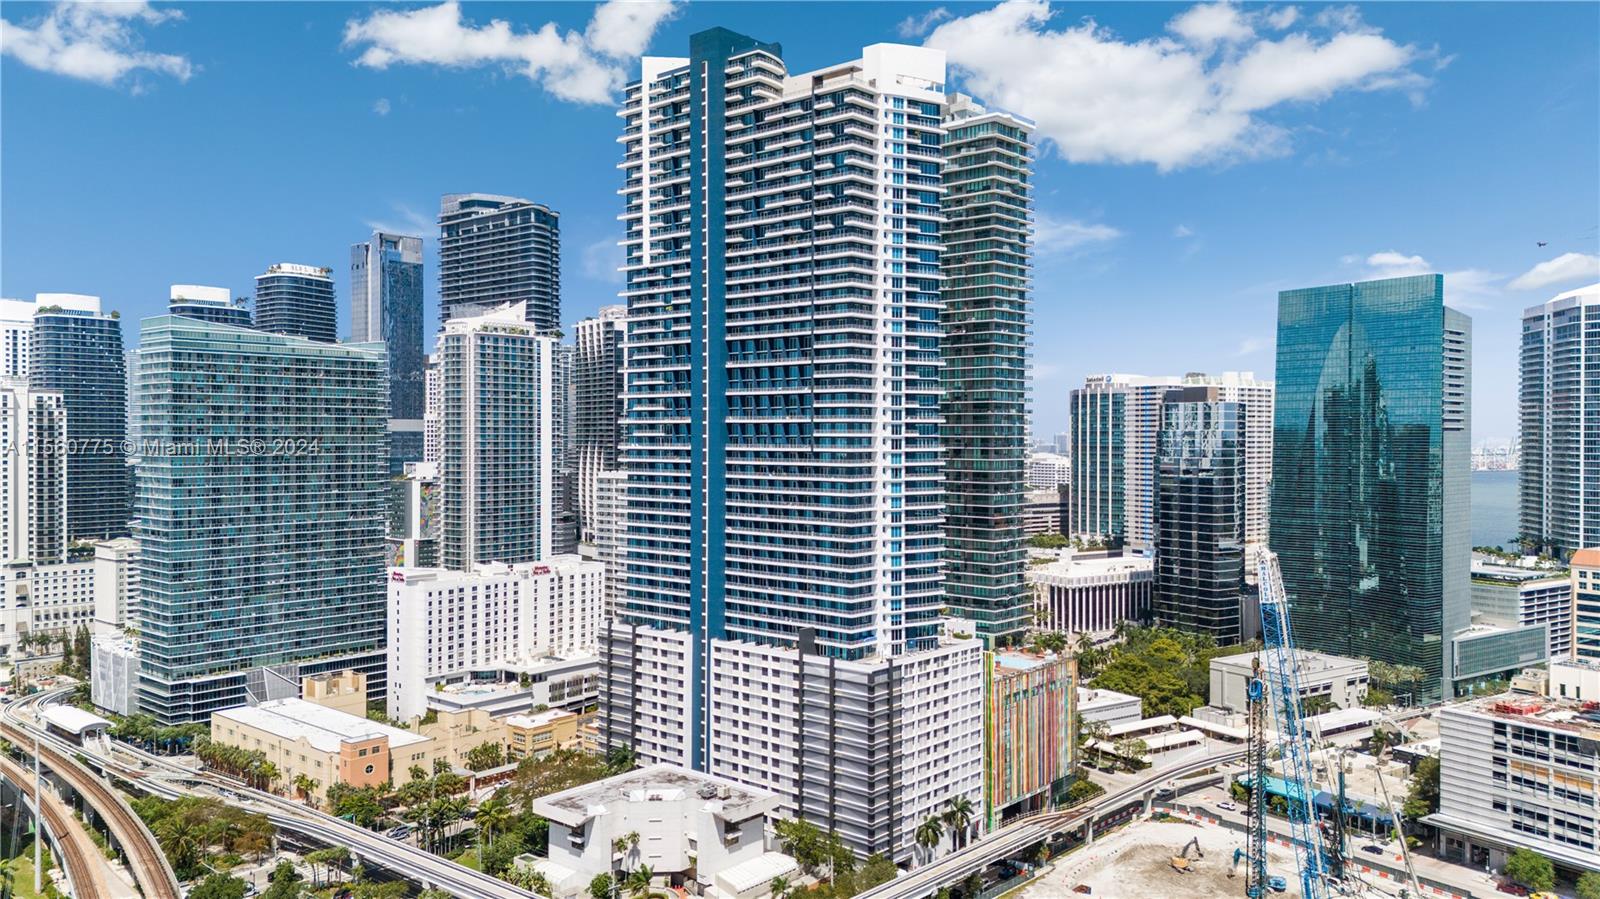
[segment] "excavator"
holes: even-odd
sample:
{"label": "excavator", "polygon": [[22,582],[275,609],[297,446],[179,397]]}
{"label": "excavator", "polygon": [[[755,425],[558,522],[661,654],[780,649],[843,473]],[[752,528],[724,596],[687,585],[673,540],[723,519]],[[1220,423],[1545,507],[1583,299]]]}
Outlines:
{"label": "excavator", "polygon": [[1193,849],[1196,860],[1204,858],[1204,852],[1195,835],[1188,843],[1184,844],[1177,855],[1171,857],[1170,862],[1173,869],[1181,873],[1193,873],[1189,856],[1189,850]]}

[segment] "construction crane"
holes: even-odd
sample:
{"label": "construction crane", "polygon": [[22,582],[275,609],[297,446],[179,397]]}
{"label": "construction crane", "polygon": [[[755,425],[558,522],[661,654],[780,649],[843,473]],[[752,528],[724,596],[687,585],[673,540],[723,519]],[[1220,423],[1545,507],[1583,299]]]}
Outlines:
{"label": "construction crane", "polygon": [[1301,711],[1299,673],[1286,596],[1276,555],[1263,548],[1257,555],[1265,678],[1258,659],[1250,687],[1251,707],[1249,761],[1253,764],[1250,811],[1249,872],[1246,882],[1247,895],[1253,899],[1263,896],[1271,881],[1266,872],[1267,827],[1265,797],[1268,746],[1264,732],[1266,707],[1272,714],[1276,738],[1270,746],[1280,750],[1287,811],[1303,899],[1328,899],[1327,863],[1315,810],[1311,762],[1311,739],[1304,729]]}

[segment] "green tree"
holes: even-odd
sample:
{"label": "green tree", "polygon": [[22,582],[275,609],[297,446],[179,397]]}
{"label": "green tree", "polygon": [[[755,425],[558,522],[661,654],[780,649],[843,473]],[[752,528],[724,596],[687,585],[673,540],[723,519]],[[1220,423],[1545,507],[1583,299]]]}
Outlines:
{"label": "green tree", "polygon": [[480,772],[505,765],[505,756],[503,746],[497,741],[487,741],[468,750],[466,757],[466,764],[469,769],[475,772]]}
{"label": "green tree", "polygon": [[653,871],[648,865],[640,864],[630,873],[622,885],[633,899],[643,899],[649,894],[653,877]]}
{"label": "green tree", "polygon": [[790,894],[792,886],[788,878],[781,876],[776,876],[770,881],[769,888],[771,899],[786,899]]}
{"label": "green tree", "polygon": [[1056,549],[1063,548],[1069,545],[1069,539],[1060,534],[1046,533],[1032,536],[1025,542],[1031,547],[1045,549]]}
{"label": "green tree", "polygon": [[315,805],[315,796],[321,782],[304,773],[298,773],[292,780],[292,787],[308,805]]}
{"label": "green tree", "polygon": [[1576,890],[1577,899],[1600,899],[1600,873],[1594,872],[1586,872],[1577,879]]}
{"label": "green tree", "polygon": [[887,857],[879,853],[875,853],[866,859],[855,876],[855,887],[857,892],[864,892],[896,878],[899,873],[897,866]]}
{"label": "green tree", "polygon": [[15,868],[13,859],[0,859],[0,899],[13,899],[15,887]]}
{"label": "green tree", "polygon": [[1533,851],[1518,848],[1509,855],[1503,867],[1503,873],[1515,883],[1533,891],[1543,891],[1552,889],[1555,881],[1555,874],[1551,860]]}
{"label": "green tree", "polygon": [[603,873],[595,876],[589,884],[588,891],[591,899],[611,899],[614,881],[612,875],[608,873]]}
{"label": "green tree", "polygon": [[1438,757],[1425,757],[1420,761],[1412,778],[1409,792],[1402,809],[1403,815],[1408,819],[1415,821],[1438,811],[1440,799],[1440,763]]}
{"label": "green tree", "polygon": [[935,857],[938,846],[942,842],[944,834],[944,825],[938,817],[930,816],[918,826],[915,832],[915,843],[924,850],[926,861],[930,861]]}
{"label": "green tree", "polygon": [[248,887],[246,881],[234,876],[219,873],[209,875],[197,885],[193,889],[188,895],[190,899],[243,899]]}
{"label": "green tree", "polygon": [[605,765],[608,775],[620,774],[633,769],[637,764],[636,752],[631,746],[619,744],[611,747],[605,753]]}
{"label": "green tree", "polygon": [[948,798],[943,816],[944,823],[951,829],[953,848],[960,849],[966,845],[972,823],[976,814],[972,801],[963,794]]}

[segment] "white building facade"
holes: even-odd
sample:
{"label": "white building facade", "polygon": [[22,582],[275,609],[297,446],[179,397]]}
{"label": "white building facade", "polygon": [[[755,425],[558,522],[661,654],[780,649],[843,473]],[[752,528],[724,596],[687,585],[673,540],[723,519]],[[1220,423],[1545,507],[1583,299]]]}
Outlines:
{"label": "white building facade", "polygon": [[475,671],[546,656],[577,656],[593,654],[602,617],[604,567],[598,563],[567,554],[545,562],[480,565],[471,573],[440,569],[395,568],[390,571],[388,587],[389,716],[404,720],[425,713],[428,694],[435,684]]}
{"label": "white building facade", "polygon": [[1040,627],[1066,634],[1107,635],[1121,623],[1140,623],[1148,620],[1151,610],[1154,570],[1151,559],[1130,556],[1066,555],[1059,561],[1030,568],[1026,576],[1035,589],[1035,607],[1041,615]]}
{"label": "white building facade", "polygon": [[1031,489],[1053,488],[1069,484],[1071,477],[1071,465],[1069,457],[1053,453],[1043,452],[1034,452],[1027,457],[1025,478],[1027,486]]}

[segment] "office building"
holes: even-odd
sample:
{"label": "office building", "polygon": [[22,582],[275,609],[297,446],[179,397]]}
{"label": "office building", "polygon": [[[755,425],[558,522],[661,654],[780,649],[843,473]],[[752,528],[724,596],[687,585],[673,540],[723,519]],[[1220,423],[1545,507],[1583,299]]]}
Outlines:
{"label": "office building", "polygon": [[1410,699],[1423,703],[1447,693],[1452,636],[1470,626],[1470,318],[1444,305],[1444,276],[1426,275],[1280,292],[1270,546],[1279,558],[1297,639],[1304,648],[1421,668],[1427,676]]}
{"label": "office building", "polygon": [[439,344],[442,514],[441,557],[445,568],[470,572],[478,564],[493,562],[517,563],[549,558],[553,553],[555,524],[556,426],[559,402],[556,389],[556,337],[534,333],[520,304],[446,322]]}
{"label": "office building", "polygon": [[435,679],[423,697],[426,709],[442,714],[480,712],[502,720],[513,715],[536,715],[538,709],[562,709],[579,714],[587,714],[593,711],[598,701],[599,659],[596,653],[549,654],[503,660]]}
{"label": "office building", "polygon": [[1139,697],[1114,691],[1080,686],[1076,691],[1076,710],[1085,722],[1099,722],[1111,726],[1136,724],[1143,720],[1142,701]]}
{"label": "office building", "polygon": [[1600,408],[1600,283],[1558,295],[1548,302],[1527,308],[1523,313],[1520,371],[1520,531],[1529,548],[1563,556],[1583,547],[1600,546],[1600,429],[1594,422],[1592,409]]}
{"label": "office building", "polygon": [[[1368,663],[1362,659],[1340,657],[1318,652],[1300,651],[1296,655],[1299,672],[1299,694],[1302,700],[1324,697],[1337,709],[1353,709],[1360,708],[1369,686]],[[1248,712],[1248,685],[1253,678],[1255,662],[1259,659],[1264,672],[1269,666],[1269,660],[1257,651],[1213,658],[1209,664],[1209,705],[1235,712]]]}
{"label": "office building", "polygon": [[1150,620],[1154,566],[1150,559],[1126,556],[1107,556],[1101,553],[1064,554],[1062,560],[1031,568],[1027,572],[1028,582],[1034,586],[1036,610],[1040,613],[1039,626],[1046,630],[1072,635],[1108,636],[1122,623],[1146,623]]}
{"label": "office building", "polygon": [[1024,465],[1028,447],[1027,362],[1030,320],[1032,165],[1032,122],[1006,113],[986,109],[966,95],[950,95],[944,106],[943,247],[936,257],[929,251],[907,265],[907,272],[939,273],[943,336],[939,343],[945,513],[944,566],[946,605],[951,614],[972,621],[978,634],[991,646],[1018,642],[1027,628],[1029,600],[1023,578]]}
{"label": "office building", "polygon": [[337,316],[335,292],[330,268],[292,263],[278,263],[270,266],[266,272],[256,276],[255,326],[265,332],[303,337],[319,342],[332,343],[337,340]]}
{"label": "office building", "polygon": [[501,723],[505,731],[506,745],[505,755],[508,761],[519,761],[525,758],[541,758],[559,749],[572,749],[581,747],[579,732],[580,716],[564,709],[550,709],[540,712],[505,716]]}
{"label": "office building", "polygon": [[1550,658],[1567,658],[1572,652],[1573,619],[1572,580],[1567,572],[1539,571],[1494,563],[1474,557],[1471,568],[1472,620],[1503,627],[1542,626],[1548,629]]}
{"label": "office building", "polygon": [[1082,388],[1072,390],[1069,397],[1070,428],[1072,436],[1072,526],[1073,534],[1145,554],[1153,551],[1156,453],[1161,420],[1161,405],[1168,390],[1182,385],[1181,378],[1170,376],[1151,377],[1124,374],[1090,375]]}
{"label": "office building", "polygon": [[774,878],[798,879],[800,867],[793,858],[767,849],[767,834],[778,818],[779,796],[738,782],[668,765],[653,765],[533,800],[531,811],[550,823],[546,856],[519,855],[514,865],[538,871],[550,885],[552,899],[577,899],[591,895],[590,884],[597,876],[617,874],[617,854],[613,847],[619,840],[629,846],[620,859],[622,870],[647,869],[670,884],[695,882],[695,895],[760,899],[770,895]]}
{"label": "office building", "polygon": [[1600,763],[1600,719],[1577,701],[1506,694],[1443,707],[1437,715],[1440,735],[1440,795],[1438,812],[1422,819],[1439,832],[1437,849],[1442,858],[1481,870],[1502,868],[1510,852],[1523,847],[1551,859],[1558,871],[1572,877],[1583,871],[1600,870],[1600,846],[1593,820],[1600,795],[1593,772]]}
{"label": "office building", "polygon": [[1469,627],[1456,633],[1451,640],[1447,671],[1455,695],[1479,695],[1506,682],[1525,669],[1546,665],[1549,661],[1550,632],[1547,625],[1499,625],[1476,619]]}
{"label": "office building", "polygon": [[594,654],[602,612],[604,566],[574,556],[558,556],[545,561],[510,565],[498,563],[478,565],[471,573],[435,568],[392,568],[388,579],[389,715],[403,720],[424,714],[427,694],[438,684],[508,661],[529,661],[540,657]]}
{"label": "office building", "polygon": [[[1242,447],[1244,462],[1244,537],[1247,559],[1252,558],[1251,549],[1267,542],[1270,522],[1269,504],[1272,475],[1275,387],[1274,382],[1259,380],[1252,371],[1230,371],[1216,375],[1189,373],[1183,377],[1185,387],[1213,387],[1218,401],[1239,404],[1242,420]],[[1253,581],[1254,573],[1247,564],[1246,578]]]}
{"label": "office building", "polygon": [[423,328],[423,263],[421,238],[377,231],[366,241],[351,246],[351,341],[357,343],[384,343],[388,361],[390,474],[400,474],[405,462],[423,460],[424,375]]}
{"label": "office building", "polygon": [[985,810],[988,830],[1017,815],[1049,807],[1055,799],[1064,799],[1067,780],[1075,765],[1076,663],[1071,656],[995,653],[985,654]]}
{"label": "office building", "polygon": [[[945,66],[940,51],[889,45],[867,46],[859,59],[791,77],[777,46],[715,28],[691,37],[689,59],[644,59],[642,80],[628,86],[622,111],[626,295],[625,410],[620,463],[627,472],[624,571],[617,626],[602,647],[602,742],[633,744],[647,760],[676,763],[778,792],[786,809],[838,831],[853,849],[910,859],[914,829],[953,795],[982,798],[981,642],[941,638],[944,493],[940,401],[940,274]],[[839,702],[869,701],[895,711],[899,740],[875,749],[889,715],[850,720],[851,733],[820,733],[802,716],[831,689]],[[635,684],[678,714],[671,722],[629,712]],[[843,766],[851,767],[849,792],[836,789]],[[812,173],[791,181],[788,168]]]}
{"label": "office building", "polygon": [[543,205],[515,197],[476,193],[443,195],[438,222],[440,227],[440,292],[441,320],[476,317],[507,304],[516,304],[539,334],[552,334],[560,329],[560,215]]}
{"label": "office building", "polygon": [[574,439],[577,456],[578,498],[578,517],[582,542],[594,542],[598,482],[601,472],[616,470],[623,406],[622,360],[626,323],[626,306],[609,305],[601,308],[597,316],[586,318],[577,323],[575,330],[574,389],[575,398]]}
{"label": "office building", "polygon": [[39,294],[34,315],[28,375],[31,390],[60,393],[66,414],[66,436],[71,452],[66,453],[67,533],[68,539],[104,539],[128,535],[131,472],[125,455],[127,386],[120,316],[115,312],[102,312],[98,298],[55,294]]}
{"label": "office building", "polygon": [[236,300],[228,288],[197,285],[170,285],[168,313],[210,322],[238,327],[252,327],[252,316],[250,310],[242,300]]}
{"label": "office building", "polygon": [[25,378],[0,377],[0,444],[7,448],[0,459],[0,549],[5,563],[30,562],[48,564],[64,561],[67,545],[67,417],[60,391],[32,390]]}
{"label": "office building", "polygon": [[95,635],[120,636],[126,629],[136,627],[138,619],[139,579],[138,565],[139,542],[131,538],[119,538],[95,543],[93,561],[94,629]]}
{"label": "office building", "polygon": [[1218,645],[1232,645],[1243,640],[1241,599],[1244,593],[1244,543],[1245,477],[1244,410],[1240,403],[1220,401],[1217,388],[1198,386],[1171,390],[1163,403],[1156,476],[1156,544],[1152,611],[1158,624],[1210,635]]}
{"label": "office building", "polygon": [[1026,486],[1031,489],[1050,489],[1071,484],[1071,468],[1070,459],[1066,456],[1048,452],[1035,452],[1028,455],[1025,470]]}
{"label": "office building", "polygon": [[377,347],[326,343],[165,315],[143,322],[140,355],[141,418],[148,445],[169,449],[144,455],[140,468],[136,532],[139,543],[141,685],[139,707],[166,724],[206,720],[212,711],[255,699],[295,694],[301,676],[353,668],[369,674],[380,697],[384,667],[384,544],[387,398],[383,354]]}
{"label": "office building", "polygon": [[1023,510],[1023,537],[1042,535],[1064,535],[1069,492],[1065,488],[1028,489]]}
{"label": "office building", "polygon": [[1574,659],[1600,662],[1600,548],[1584,548],[1574,553],[1570,561],[1572,633],[1572,655]]}

